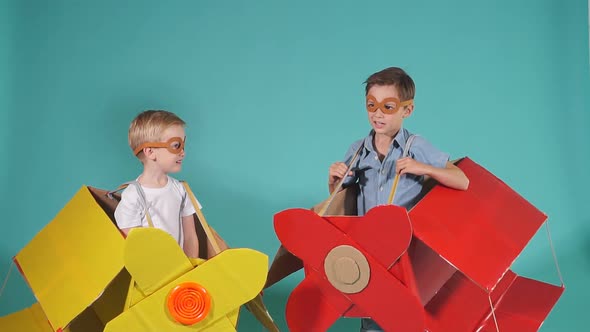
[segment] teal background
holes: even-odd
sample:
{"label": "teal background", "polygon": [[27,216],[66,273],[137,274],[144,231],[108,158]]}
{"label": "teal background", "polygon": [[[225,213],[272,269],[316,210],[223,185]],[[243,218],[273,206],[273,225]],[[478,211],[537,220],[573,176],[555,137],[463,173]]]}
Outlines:
{"label": "teal background", "polygon": [[[455,157],[468,156],[488,169],[549,216],[553,240],[567,289],[540,331],[585,331],[586,306],[590,295],[590,214],[587,210],[590,155],[590,74],[588,51],[588,4],[587,0],[405,1],[134,1],[0,0],[0,138],[1,195],[0,276],[7,275],[12,257],[64,206],[83,184],[109,189],[140,174],[140,166],[128,149],[126,138],[128,124],[137,113],[146,109],[168,109],[187,121],[187,155],[182,173],[176,176],[189,182],[204,207],[208,220],[233,247],[252,247],[273,256],[279,245],[272,227],[273,214],[289,207],[308,207],[327,196],[327,166],[341,158],[351,142],[365,135],[369,128],[363,108],[364,92],[362,83],[369,74],[390,66],[403,66],[417,84],[415,114],[404,125]],[[519,274],[559,284],[545,232],[540,231],[513,267]],[[35,298],[14,269],[0,300],[0,316],[30,305]],[[284,307],[289,293],[303,277],[298,273],[264,292],[270,311],[285,330]],[[249,313],[243,313],[239,331],[262,331]],[[358,331],[358,321],[341,319],[330,331]]]}

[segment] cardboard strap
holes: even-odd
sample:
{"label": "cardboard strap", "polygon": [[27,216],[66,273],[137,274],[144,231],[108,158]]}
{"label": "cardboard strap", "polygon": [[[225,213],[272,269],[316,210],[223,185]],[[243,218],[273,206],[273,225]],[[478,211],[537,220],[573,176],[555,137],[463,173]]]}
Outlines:
{"label": "cardboard strap", "polygon": [[[394,199],[399,180],[400,175],[396,172],[388,200],[387,204],[392,204]],[[409,153],[410,147],[416,135],[412,135],[407,139],[402,156],[402,158],[408,157]]]}
{"label": "cardboard strap", "polygon": [[[245,305],[252,313],[270,332],[278,332],[279,330],[263,303],[261,294],[258,294],[255,298],[249,301]],[[206,234],[214,250],[214,256],[221,252],[221,250],[206,220],[188,183],[183,181],[182,183],[195,209],[198,219]]]}
{"label": "cardboard strap", "polygon": [[15,265],[14,260],[12,260],[5,278],[4,279],[4,280],[1,287],[0,288],[0,297],[1,297],[9,279],[14,265]]}
{"label": "cardboard strap", "polygon": [[[199,221],[203,228],[215,252],[214,254],[218,254],[221,250],[219,245],[216,240],[208,224],[190,187],[187,182],[181,181],[194,207]],[[125,189],[130,185],[135,185],[141,202],[144,207],[147,221],[150,227],[154,227],[148,209],[147,199],[146,198],[145,193],[137,181],[131,181],[121,185],[116,189],[107,193],[107,196],[113,200],[113,194],[120,191]]]}
{"label": "cardboard strap", "polygon": [[491,310],[491,312],[495,326],[496,330],[496,332],[500,332],[499,326],[498,323],[495,312],[495,308],[494,308],[490,293],[488,293],[488,298]]}
{"label": "cardboard strap", "polygon": [[[345,176],[339,181],[337,186],[330,195],[326,202],[319,211],[318,214],[319,216],[323,216],[328,208],[332,202],[335,196],[341,189],[346,177],[352,168],[364,146],[362,143],[359,149],[355,153],[348,166]],[[387,204],[392,204],[395,196],[396,191],[400,175],[396,173],[392,187],[390,193]],[[416,136],[417,135],[410,135],[406,142],[402,156],[403,159],[408,156],[411,145]]]}
{"label": "cardboard strap", "polygon": [[[545,221],[546,230],[554,261],[554,263],[556,267],[558,275],[560,279],[561,287],[563,288],[565,287],[563,279],[558,263],[557,258],[554,247],[549,228],[548,221]],[[495,324],[496,332],[500,332],[499,324],[498,323],[495,312],[495,308],[492,302],[491,295],[492,294],[488,293],[488,298],[491,310],[491,313]]]}
{"label": "cardboard strap", "polygon": [[559,266],[556,253],[554,247],[549,228],[548,221],[545,221],[546,230],[551,249],[554,261],[559,278],[560,279],[561,287],[565,287],[562,274],[560,269]]}
{"label": "cardboard strap", "polygon": [[143,206],[146,217],[149,227],[154,227],[151,217],[148,210],[148,205],[145,193],[141,187],[141,185],[136,181],[131,181],[123,184],[118,187],[117,189],[110,191],[106,194],[110,199],[114,199],[113,194],[117,192],[121,191],[125,189],[130,185],[134,185],[135,186],[138,193],[138,195]]}
{"label": "cardboard strap", "polygon": [[357,150],[353,156],[348,166],[344,177],[341,178],[337,185],[337,186],[332,192],[318,213],[319,216],[323,216],[332,202],[337,193],[339,192],[342,187],[345,180],[361,152],[364,147],[364,143],[361,143],[361,145]]}
{"label": "cardboard strap", "polygon": [[136,188],[140,199],[143,204],[145,212],[146,217],[149,227],[153,228],[154,226],[151,218],[149,212],[149,208],[147,200],[144,192],[141,186],[137,181],[134,181],[130,183],[130,185],[134,185]]}
{"label": "cardboard strap", "polygon": [[114,190],[108,191],[106,194],[107,197],[112,200],[117,200],[114,196],[115,193],[122,191],[126,188],[127,188],[130,182],[125,182],[127,183],[122,184]]}
{"label": "cardboard strap", "polygon": [[182,181],[182,183],[195,209],[199,222],[202,226],[213,248],[215,255],[221,252],[221,250],[204,216],[194,195],[187,182]]}

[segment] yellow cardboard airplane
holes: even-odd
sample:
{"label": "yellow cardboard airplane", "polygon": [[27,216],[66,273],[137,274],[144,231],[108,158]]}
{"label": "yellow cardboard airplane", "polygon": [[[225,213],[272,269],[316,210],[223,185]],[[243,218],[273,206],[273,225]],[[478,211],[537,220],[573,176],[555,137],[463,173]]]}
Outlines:
{"label": "yellow cardboard airplane", "polygon": [[113,222],[113,212],[117,202],[106,197],[106,191],[84,186],[47,226],[43,229],[14,257],[14,261],[39,302],[28,308],[0,318],[0,331],[65,332],[201,331],[206,332],[236,331],[240,307],[243,303],[269,331],[278,331],[259,295],[265,283],[268,266],[268,256],[251,249],[228,249],[221,252],[218,241],[223,241],[206,223],[199,210],[197,219],[207,234],[208,247],[213,249],[209,259],[189,259],[171,236],[156,228],[140,228],[132,230],[126,240]]}

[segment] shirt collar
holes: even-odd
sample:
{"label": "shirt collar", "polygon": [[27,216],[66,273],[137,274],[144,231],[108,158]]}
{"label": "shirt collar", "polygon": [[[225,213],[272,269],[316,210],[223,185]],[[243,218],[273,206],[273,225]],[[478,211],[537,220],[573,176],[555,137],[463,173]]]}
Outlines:
{"label": "shirt collar", "polygon": [[[408,138],[408,132],[404,128],[400,128],[400,129],[394,138],[392,142],[394,148],[398,148],[403,147],[405,146]],[[367,151],[367,152],[371,152],[375,151],[373,144],[373,138],[375,133],[372,129],[369,134],[365,137],[364,142],[364,146]]]}
{"label": "shirt collar", "polygon": [[396,144],[395,148],[403,147],[401,148],[405,147],[409,135],[408,132],[404,128],[400,128],[400,129],[394,138],[393,143]]}

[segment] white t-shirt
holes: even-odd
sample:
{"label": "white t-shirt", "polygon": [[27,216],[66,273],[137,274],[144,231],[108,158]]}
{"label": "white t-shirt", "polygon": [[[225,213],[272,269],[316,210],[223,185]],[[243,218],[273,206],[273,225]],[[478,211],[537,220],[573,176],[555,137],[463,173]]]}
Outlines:
{"label": "white t-shirt", "polygon": [[[191,215],[195,213],[195,209],[183,185],[177,180],[169,176],[167,183],[163,188],[149,188],[142,186],[141,187],[145,195],[148,210],[154,227],[164,230],[172,236],[182,248],[184,238],[182,227],[182,217]],[[139,193],[136,185],[131,184],[121,193],[121,199],[115,211],[115,219],[117,224],[120,229],[137,227],[149,227],[145,211],[146,208]],[[197,201],[200,210],[201,204]]]}

